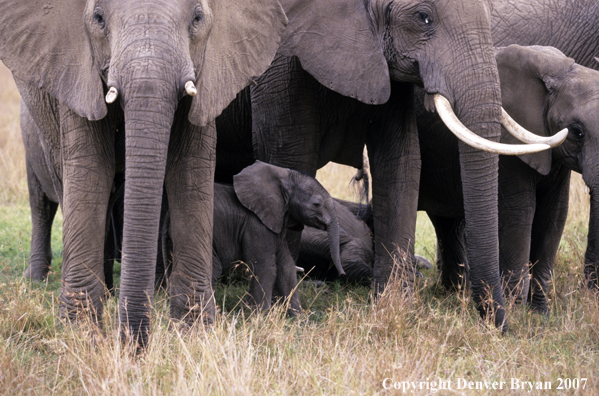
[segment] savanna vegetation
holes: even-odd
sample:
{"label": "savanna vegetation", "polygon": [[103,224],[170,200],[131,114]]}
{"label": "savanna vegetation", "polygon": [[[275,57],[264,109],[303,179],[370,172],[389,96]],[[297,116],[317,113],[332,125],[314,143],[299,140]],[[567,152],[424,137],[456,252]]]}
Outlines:
{"label": "savanna vegetation", "polygon": [[[6,68],[0,66],[0,394],[140,394],[221,394],[225,395],[272,394],[376,394],[399,393],[403,390],[386,390],[397,382],[411,394],[435,394],[442,379],[445,389],[437,394],[494,394],[508,392],[534,394],[599,394],[599,298],[582,287],[582,271],[590,199],[578,174],[573,179],[569,217],[550,288],[551,312],[547,317],[527,311],[527,307],[508,302],[509,330],[504,336],[488,322],[481,321],[466,290],[448,295],[440,285],[437,270],[424,271],[410,299],[393,282],[376,305],[368,289],[336,283],[320,285],[304,280],[299,284],[303,312],[297,319],[287,319],[279,306],[264,316],[251,311],[242,300],[248,284],[241,281],[218,287],[215,292],[219,311],[215,325],[209,328],[180,329],[169,322],[168,298],[159,292],[154,299],[152,331],[148,350],[136,356],[117,340],[118,331],[116,298],[107,299],[102,332],[84,323],[74,327],[57,318],[61,263],[61,218],[59,213],[53,231],[53,267],[47,283],[33,283],[22,277],[28,261],[31,224],[29,216],[24,156],[18,121],[19,95]],[[328,165],[317,176],[335,197],[356,199],[349,181],[355,171],[344,166]],[[436,250],[434,231],[423,213],[418,220],[416,251],[434,262]],[[538,386],[551,386],[551,390],[533,389]]]}

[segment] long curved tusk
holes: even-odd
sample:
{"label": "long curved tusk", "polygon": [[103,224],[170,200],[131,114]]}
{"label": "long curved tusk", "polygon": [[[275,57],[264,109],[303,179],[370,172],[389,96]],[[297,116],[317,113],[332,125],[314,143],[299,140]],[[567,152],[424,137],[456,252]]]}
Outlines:
{"label": "long curved tusk", "polygon": [[105,101],[110,104],[114,102],[115,102],[118,96],[118,92],[116,88],[114,87],[110,87],[110,88],[107,94],[106,93]]}
{"label": "long curved tusk", "polygon": [[568,129],[566,128],[552,136],[546,137],[537,135],[528,131],[517,123],[502,107],[502,124],[506,131],[524,143],[536,144],[537,143],[546,144],[553,148],[558,146],[568,137]]}
{"label": "long curved tusk", "polygon": [[453,111],[449,102],[446,98],[439,94],[434,94],[433,98],[436,110],[447,127],[461,140],[465,143],[475,148],[485,151],[497,154],[510,155],[521,155],[534,153],[549,149],[550,145],[544,144],[510,145],[489,141],[477,135],[464,126],[459,120]]}
{"label": "long curved tusk", "polygon": [[185,88],[186,92],[188,95],[193,97],[194,96],[197,94],[197,90],[195,86],[193,81],[189,80],[185,85]]}

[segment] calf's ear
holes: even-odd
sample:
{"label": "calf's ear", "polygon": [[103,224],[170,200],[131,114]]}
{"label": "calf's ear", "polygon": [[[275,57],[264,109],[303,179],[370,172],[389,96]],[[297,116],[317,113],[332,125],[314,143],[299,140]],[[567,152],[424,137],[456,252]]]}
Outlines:
{"label": "calf's ear", "polygon": [[247,167],[238,174],[233,177],[233,182],[234,190],[239,200],[243,206],[257,215],[264,225],[277,234],[280,233],[285,225],[285,218],[287,211],[288,198],[285,192],[284,183],[284,179],[288,176],[289,170],[264,163],[260,161],[256,161],[253,165]]}

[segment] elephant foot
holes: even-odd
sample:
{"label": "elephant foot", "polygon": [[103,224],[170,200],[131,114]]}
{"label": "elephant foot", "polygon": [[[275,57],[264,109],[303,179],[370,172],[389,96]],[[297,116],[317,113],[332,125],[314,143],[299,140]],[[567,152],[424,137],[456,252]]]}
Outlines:
{"label": "elephant foot", "polygon": [[71,288],[67,285],[63,284],[60,294],[59,301],[59,317],[64,320],[71,323],[84,323],[89,322],[97,325],[98,328],[102,328],[103,303],[104,289],[103,285],[87,291]]}
{"label": "elephant foot", "polygon": [[215,318],[216,308],[212,290],[205,292],[192,295],[187,295],[183,293],[175,293],[171,289],[171,307],[170,311],[172,320],[183,322],[192,327],[195,323],[202,323],[206,326],[213,325]]}
{"label": "elephant foot", "polygon": [[532,304],[529,306],[531,311],[535,313],[541,314],[546,316],[549,315],[550,311],[550,310],[547,304],[546,303],[544,304]]}
{"label": "elephant foot", "polygon": [[30,262],[30,263],[26,270],[24,274],[25,277],[34,281],[45,281],[47,278],[51,268],[52,267],[45,262],[41,264],[37,263]]}

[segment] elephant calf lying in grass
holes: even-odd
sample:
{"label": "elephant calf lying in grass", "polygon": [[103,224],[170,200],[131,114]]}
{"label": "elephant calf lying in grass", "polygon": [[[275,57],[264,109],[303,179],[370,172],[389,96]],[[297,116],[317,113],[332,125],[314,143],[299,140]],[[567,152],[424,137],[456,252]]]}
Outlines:
{"label": "elephant calf lying in grass", "polygon": [[[289,305],[289,314],[299,313],[301,309],[297,287],[297,275],[295,263],[285,240],[286,230],[306,225],[327,231],[328,249],[340,275],[344,275],[339,258],[339,224],[334,201],[317,180],[306,174],[257,161],[234,176],[233,185],[214,183],[213,283],[217,282],[222,275],[229,271],[241,260],[247,265],[251,273],[249,296],[253,305],[262,310],[270,308],[273,294],[290,298]],[[169,234],[167,218],[163,244],[163,257],[171,258],[168,238]]]}
{"label": "elephant calf lying in grass", "polygon": [[[371,204],[366,205],[334,198],[340,229],[340,254],[341,264],[346,274],[343,279],[345,282],[359,284],[366,286],[371,285],[374,256],[374,246],[373,213]],[[331,264],[330,245],[327,240],[327,234],[323,231],[309,226],[304,228],[301,238],[298,265],[306,270],[310,278],[327,281],[338,279],[338,275]],[[417,268],[432,268],[430,261],[424,257],[415,254]]]}
{"label": "elephant calf lying in grass", "polygon": [[[547,151],[517,157],[501,156],[499,160],[499,229],[500,267],[504,287],[516,298],[524,302],[528,301],[534,310],[548,312],[547,293],[567,214],[571,170],[581,173],[591,192],[591,208],[588,245],[585,259],[586,263],[597,263],[599,234],[599,207],[597,196],[599,189],[599,72],[579,65],[552,47],[524,47],[513,45],[497,51],[497,61],[501,84],[503,107],[520,124],[538,135],[549,136],[563,129],[568,128],[568,136],[562,145]],[[438,257],[442,273],[442,282],[447,289],[458,285],[467,262],[464,234],[464,224],[457,142],[445,131],[442,123],[421,109],[418,120],[422,155],[422,167],[419,209],[427,211],[435,228],[439,242]],[[597,267],[586,264],[585,271],[588,281],[596,284]],[[514,138],[503,132],[502,142],[512,143]],[[426,141],[435,140],[435,148]],[[443,152],[438,152],[438,147],[443,147]],[[434,135],[439,139],[430,139]]]}

